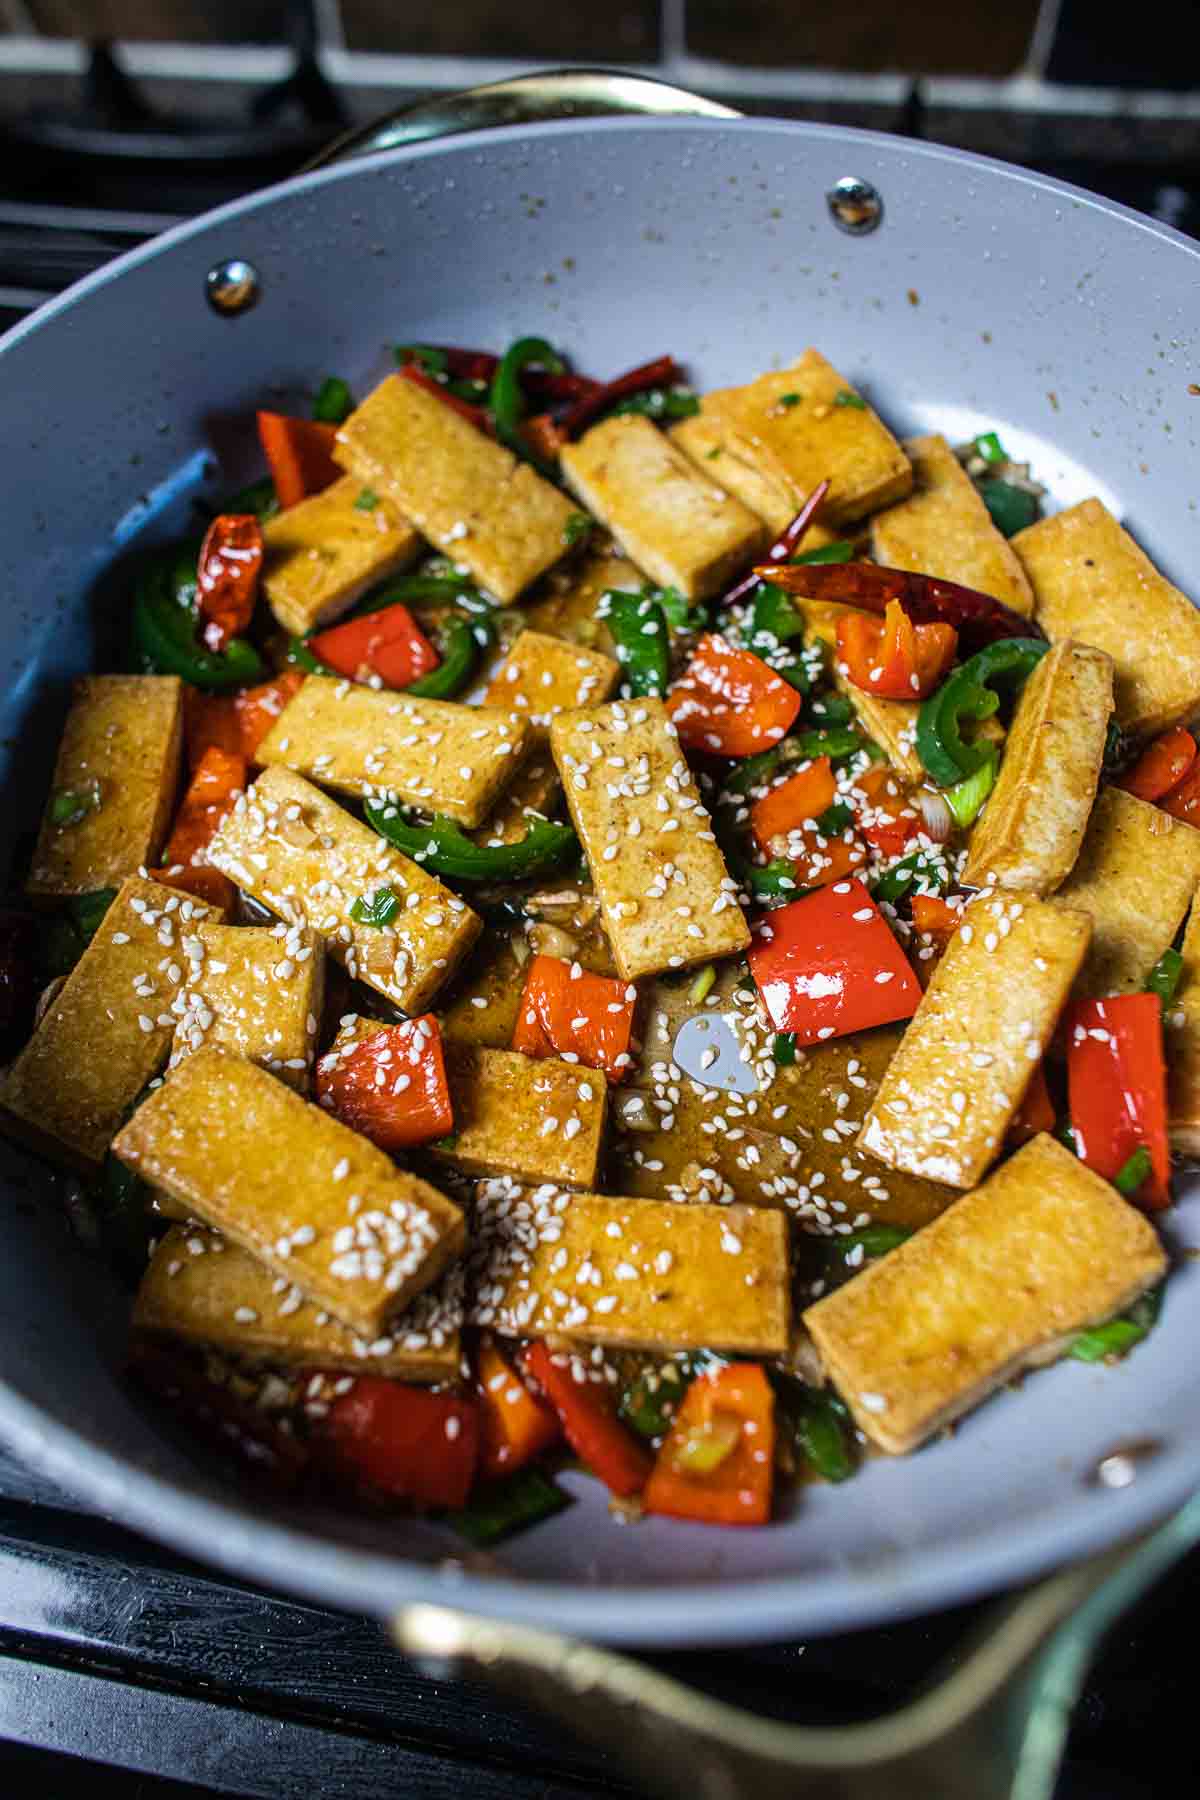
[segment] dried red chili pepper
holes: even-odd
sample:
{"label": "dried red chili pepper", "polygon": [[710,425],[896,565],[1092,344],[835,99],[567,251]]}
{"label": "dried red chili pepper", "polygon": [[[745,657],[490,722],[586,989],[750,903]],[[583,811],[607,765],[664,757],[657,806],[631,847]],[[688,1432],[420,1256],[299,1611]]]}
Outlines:
{"label": "dried red chili pepper", "polygon": [[409,362],[402,365],[398,371],[399,376],[429,392],[481,431],[488,431],[490,422],[484,408],[468,402],[449,392],[445,386],[428,374],[415,362]]}
{"label": "dried red chili pepper", "polygon": [[198,611],[203,625],[202,637],[206,648],[219,653],[232,638],[243,634],[253,614],[264,551],[261,522],[253,514],[223,514],[214,519],[205,537],[198,557],[197,572]]}
{"label": "dried red chili pepper", "polygon": [[579,398],[571,407],[560,422],[569,437],[574,437],[600,413],[624,398],[651,388],[669,385],[679,380],[682,372],[675,359],[668,354],[631,370],[609,382],[594,385],[594,391]]}
{"label": "dried red chili pepper", "polygon": [[954,626],[959,632],[959,653],[964,659],[992,642],[1011,637],[1045,638],[1040,627],[994,598],[951,581],[859,560],[840,564],[787,565],[781,568],[762,563],[752,571],[755,578],[767,581],[795,596],[856,607],[883,615],[889,601],[898,601],[914,624],[940,623]]}
{"label": "dried red chili pepper", "polygon": [[766,564],[786,563],[796,551],[829,491],[830,481],[827,477],[815,487],[798,513],[763,553],[763,562],[726,592],[719,602],[720,606],[728,606],[747,598],[764,578],[774,585],[781,585],[774,570],[768,576],[762,572]]}

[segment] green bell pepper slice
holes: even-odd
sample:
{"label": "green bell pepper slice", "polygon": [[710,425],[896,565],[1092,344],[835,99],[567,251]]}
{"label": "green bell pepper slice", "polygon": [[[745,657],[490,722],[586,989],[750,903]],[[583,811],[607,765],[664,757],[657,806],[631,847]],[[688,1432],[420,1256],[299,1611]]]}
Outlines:
{"label": "green bell pepper slice", "polygon": [[556,1514],[573,1503],[572,1497],[539,1469],[531,1466],[517,1471],[502,1480],[481,1485],[462,1509],[446,1515],[445,1522],[476,1548],[489,1547]]}
{"label": "green bell pepper slice", "polygon": [[1162,1307],[1164,1283],[1142,1295],[1123,1315],[1080,1334],[1071,1344],[1068,1353],[1073,1359],[1092,1363],[1123,1356],[1147,1337],[1157,1322]]}
{"label": "green bell pepper slice", "polygon": [[480,845],[467,836],[453,820],[437,815],[430,823],[418,824],[406,820],[392,803],[367,800],[364,804],[365,821],[388,842],[433,872],[458,880],[490,882],[526,878],[557,867],[579,849],[572,827],[543,819],[532,819],[524,838],[515,843],[500,845]]}
{"label": "green bell pepper slice", "polygon": [[799,1468],[809,1467],[820,1478],[835,1483],[848,1479],[857,1472],[858,1460],[851,1419],[847,1408],[838,1396],[828,1390],[811,1387],[792,1378],[779,1376],[775,1383],[779,1400],[780,1422],[789,1439]]}
{"label": "green bell pepper slice", "polygon": [[1016,693],[1050,647],[1045,639],[1004,638],[985,646],[961,666],[922,704],[918,717],[916,743],[918,754],[929,775],[942,787],[952,787],[978,771],[995,751],[987,741],[966,742],[961,731],[965,720],[981,721],[997,713],[1000,703],[999,686]]}
{"label": "green bell pepper slice", "polygon": [[262,678],[264,666],[259,652],[245,639],[233,637],[221,653],[208,650],[197,640],[196,583],[196,553],[183,546],[155,560],[145,571],[135,591],[133,615],[134,642],[139,662],[146,672],[177,675],[203,690],[221,690],[250,684]]}
{"label": "green bell pepper slice", "polygon": [[1165,1013],[1173,1002],[1183,974],[1183,960],[1180,952],[1169,947],[1156,962],[1145,984],[1146,991],[1157,993]]}
{"label": "green bell pepper slice", "polygon": [[518,428],[527,408],[519,377],[524,368],[535,363],[553,374],[565,374],[566,364],[554,349],[544,338],[530,336],[518,340],[511,345],[499,362],[493,375],[489,395],[489,403],[498,439],[523,459],[545,469],[542,459],[534,457]]}
{"label": "green bell pepper slice", "polygon": [[479,649],[476,637],[476,626],[463,617],[454,616],[448,619],[439,632],[441,659],[437,668],[409,684],[404,691],[411,696],[447,700],[458,694],[472,678],[478,663]]}
{"label": "green bell pepper slice", "polygon": [[617,646],[617,655],[622,667],[623,683],[633,697],[662,697],[667,691],[669,672],[669,630],[663,606],[651,595],[610,589],[605,595],[602,616]]}
{"label": "green bell pepper slice", "polygon": [[349,384],[340,377],[330,376],[325,378],[314,399],[312,411],[312,416],[315,421],[337,425],[343,424],[355,407]]}

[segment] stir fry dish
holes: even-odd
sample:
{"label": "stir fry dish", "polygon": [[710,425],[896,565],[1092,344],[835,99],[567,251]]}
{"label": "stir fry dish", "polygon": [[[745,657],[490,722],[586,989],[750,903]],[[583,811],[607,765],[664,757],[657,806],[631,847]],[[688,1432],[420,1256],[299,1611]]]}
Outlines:
{"label": "stir fry dish", "polygon": [[375,1507],[424,1509],[485,1547],[570,1505],[564,1467],[605,1483],[617,1512],[746,1527],[781,1516],[804,1481],[849,1479],[868,1453],[912,1453],[1026,1369],[1063,1356],[1097,1364],[1127,1355],[1155,1326],[1169,1263],[1156,1226],[1172,1199],[1172,1155],[1200,1155],[1200,905],[1200,616],[1098,499],[1043,514],[1044,490],[985,424],[970,443],[896,438],[852,383],[815,350],[742,386],[696,395],[670,355],[602,383],[535,336],[503,354],[411,343],[369,394],[326,379],[308,417],[257,415],[268,474],[133,571],[123,666],[76,681],[39,832],[0,921],[0,1119],[13,1138],[66,1168],[69,1221],[133,1292],[128,1368],[169,1428],[213,1443],[273,1484]]}

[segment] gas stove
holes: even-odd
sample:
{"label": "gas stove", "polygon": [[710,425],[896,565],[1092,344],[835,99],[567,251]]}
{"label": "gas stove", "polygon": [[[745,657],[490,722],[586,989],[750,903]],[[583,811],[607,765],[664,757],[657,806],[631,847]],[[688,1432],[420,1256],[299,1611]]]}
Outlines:
{"label": "gas stove", "polygon": [[[321,1794],[487,1800],[565,1800],[635,1793],[616,1761],[474,1686],[429,1678],[392,1651],[377,1624],[271,1595],[179,1559],[85,1508],[0,1452],[0,1793],[42,1789],[59,1799],[85,1784],[89,1800],[176,1800],[213,1793],[289,1799],[318,1783]],[[7,326],[93,268],[193,212],[286,173],[300,145],[382,102],[379,93],[292,86],[282,97],[302,118],[288,133],[243,131],[235,159],[210,154],[212,142],[179,142],[172,158],[151,142],[163,120],[127,120],[126,138],[148,131],[147,143],[103,144],[64,126],[16,124],[0,85],[9,141],[23,147],[0,164],[0,325]],[[1153,131],[1088,108],[1004,111],[945,84],[913,84],[866,99],[816,102],[794,92],[742,98],[756,110],[863,123],[1006,155],[1116,198],[1200,235],[1200,132],[1195,121]],[[1200,1555],[1194,1555],[1114,1630],[1077,1707],[1057,1800],[1136,1800],[1165,1791],[1198,1767],[1191,1716],[1191,1621],[1200,1606]],[[654,1666],[757,1712],[803,1723],[849,1723],[900,1704],[953,1655],[983,1609],[973,1605],[906,1624],[836,1639],[646,1658]]]}

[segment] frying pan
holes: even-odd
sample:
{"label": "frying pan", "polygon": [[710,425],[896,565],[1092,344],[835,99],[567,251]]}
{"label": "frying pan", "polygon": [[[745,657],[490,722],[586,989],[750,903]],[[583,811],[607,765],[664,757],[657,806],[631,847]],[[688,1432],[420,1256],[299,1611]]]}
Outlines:
{"label": "frying pan", "polygon": [[[599,374],[670,347],[703,387],[742,378],[816,343],[901,432],[935,428],[954,440],[992,426],[1064,504],[1097,492],[1183,587],[1195,579],[1200,402],[1195,391],[1200,249],[1168,228],[1068,186],[961,152],[826,126],[714,116],[545,118],[555,111],[682,111],[684,98],[612,77],[507,84],[454,117],[391,127],[393,148],[337,162],[174,230],[88,279],[7,336],[0,349],[6,504],[0,563],[0,788],[11,833],[35,821],[71,676],[110,652],[125,595],[121,558],[179,528],[191,502],[239,478],[236,447],[219,475],[208,447],[263,400],[287,410],[330,368],[364,389],[387,368],[390,343],[418,338],[498,345],[530,331],[546,334]],[[1177,1261],[1160,1327],[1128,1362],[1110,1370],[1066,1362],[991,1400],[955,1432],[908,1460],[874,1459],[848,1487],[807,1489],[789,1519],[745,1534],[655,1520],[627,1529],[610,1520],[598,1484],[572,1476],[579,1504],[488,1560],[463,1555],[434,1524],[301,1514],[246,1499],[139,1406],[119,1379],[128,1302],[65,1230],[61,1177],[0,1144],[0,1430],[20,1454],[97,1507],[184,1551],[261,1582],[396,1619],[399,1640],[425,1659],[478,1669],[604,1735],[661,1791],[850,1793],[1041,1794],[1087,1645],[1113,1612],[1200,1533],[1198,1509],[1177,1511],[1200,1486],[1200,1266],[1181,1252],[1200,1241],[1200,1193],[1187,1190],[1165,1227]],[[848,1630],[1011,1586],[1073,1563],[1017,1601],[938,1693],[854,1736],[790,1731],[739,1717],[563,1633],[619,1644],[720,1643]],[[419,132],[496,117],[540,118],[417,143]]]}

